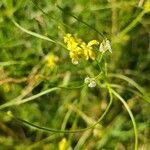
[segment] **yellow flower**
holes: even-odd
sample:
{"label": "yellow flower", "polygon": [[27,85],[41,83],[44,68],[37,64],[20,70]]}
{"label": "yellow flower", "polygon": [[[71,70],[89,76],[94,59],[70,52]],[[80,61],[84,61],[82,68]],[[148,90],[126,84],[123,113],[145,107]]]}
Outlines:
{"label": "yellow flower", "polygon": [[93,51],[93,47],[91,46],[96,45],[100,44],[99,43],[98,41],[94,40],[90,41],[87,45],[86,43],[82,41],[82,39],[75,37],[74,37],[70,34],[66,34],[66,36],[64,38],[64,43],[66,43],[67,47],[68,50],[70,51],[69,54],[73,64],[78,64],[79,59],[82,59],[80,58],[88,60],[90,59],[94,60],[96,56],[94,52]]}
{"label": "yellow flower", "polygon": [[93,45],[98,45],[100,43],[96,40],[93,40],[89,42],[88,45],[90,47]]}
{"label": "yellow flower", "polygon": [[146,3],[145,1],[144,8],[145,12],[150,12],[150,1],[148,0],[147,1]]}
{"label": "yellow flower", "polygon": [[52,69],[54,69],[56,65],[57,60],[58,62],[58,57],[51,53],[51,55],[50,53],[47,57],[46,55],[47,67],[48,67]]}
{"label": "yellow flower", "polygon": [[95,41],[97,40],[94,40],[90,41],[87,45],[84,43],[82,43],[81,47],[83,48],[84,56],[84,57],[86,60],[90,59],[95,60],[96,56],[96,55],[93,51],[92,45],[98,45],[99,42]]}
{"label": "yellow flower", "polygon": [[77,47],[78,45],[77,39],[76,41],[74,37],[73,38],[71,34],[67,34],[64,38],[64,41],[67,45],[68,50],[71,50]]}
{"label": "yellow flower", "polygon": [[69,146],[68,142],[67,142],[66,138],[63,138],[59,143],[59,150],[67,150]]}

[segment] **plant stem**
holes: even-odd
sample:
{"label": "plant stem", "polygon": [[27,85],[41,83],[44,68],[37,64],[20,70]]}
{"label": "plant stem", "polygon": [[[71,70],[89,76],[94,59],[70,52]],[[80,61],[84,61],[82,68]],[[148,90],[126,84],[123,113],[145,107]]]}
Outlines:
{"label": "plant stem", "polygon": [[112,89],[111,88],[112,93],[122,102],[128,112],[130,117],[133,124],[134,131],[135,137],[135,148],[133,149],[137,150],[138,148],[138,132],[135,120],[133,115],[129,107],[123,98],[116,92]]}
{"label": "plant stem", "polygon": [[141,19],[144,15],[145,13],[144,9],[130,24],[124,29],[123,30],[122,32],[118,34],[118,37],[122,37],[127,33],[133,28],[136,26],[136,25]]}

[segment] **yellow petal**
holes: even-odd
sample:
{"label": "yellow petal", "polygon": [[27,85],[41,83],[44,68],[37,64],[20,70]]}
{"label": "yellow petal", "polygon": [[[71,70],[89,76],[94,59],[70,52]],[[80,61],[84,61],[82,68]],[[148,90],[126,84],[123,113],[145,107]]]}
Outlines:
{"label": "yellow petal", "polygon": [[89,47],[93,45],[98,45],[100,43],[96,40],[93,40],[89,42],[88,45]]}
{"label": "yellow petal", "polygon": [[91,50],[89,50],[89,57],[93,60],[95,60],[96,56],[94,52]]}

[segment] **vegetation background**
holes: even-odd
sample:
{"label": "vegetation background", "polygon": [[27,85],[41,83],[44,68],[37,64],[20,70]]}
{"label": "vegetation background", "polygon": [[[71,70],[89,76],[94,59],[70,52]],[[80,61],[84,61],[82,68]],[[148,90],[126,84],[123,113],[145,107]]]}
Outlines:
{"label": "vegetation background", "polygon": [[[102,43],[103,37],[99,35],[102,34],[111,41],[112,53],[106,52],[107,65],[108,69],[108,80],[111,86],[122,96],[132,112],[136,122],[138,133],[138,150],[150,150],[150,107],[149,103],[150,83],[150,24],[149,19],[150,5],[149,1],[143,0],[60,0],[32,0],[1,0],[0,3],[0,150],[60,150],[74,149],[77,150],[84,149],[90,150],[94,149],[111,150],[133,150],[135,145],[134,138],[134,130],[131,119],[126,109],[117,98],[113,95],[113,103],[106,115],[101,122],[93,128],[83,132],[71,133],[58,133],[39,130],[16,119],[6,114],[10,110],[12,114],[38,126],[63,130],[75,130],[91,126],[103,113],[107,107],[109,100],[108,90],[102,87],[104,80],[94,88],[90,88],[86,86],[79,88],[52,89],[59,86],[68,87],[75,87],[83,84],[86,76],[96,76],[99,72],[96,62],[90,61],[83,61],[77,65],[73,65],[70,60],[68,53],[63,42],[64,33],[70,33],[81,38],[87,42],[95,39]],[[51,55],[49,63],[44,59]],[[43,92],[50,89],[54,90],[44,94]]]}

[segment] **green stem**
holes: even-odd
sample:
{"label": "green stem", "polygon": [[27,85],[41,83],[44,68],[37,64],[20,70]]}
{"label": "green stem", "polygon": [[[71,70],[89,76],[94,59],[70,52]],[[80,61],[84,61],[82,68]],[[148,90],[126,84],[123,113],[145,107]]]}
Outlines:
{"label": "green stem", "polygon": [[[99,32],[97,29],[87,23],[81,19],[77,17],[70,13],[67,13],[67,14],[75,19],[88,27],[96,32],[103,38],[104,38],[106,37],[102,34],[104,33]],[[64,14],[65,12],[65,10],[61,7],[58,5],[56,5],[58,9],[62,11]]]}
{"label": "green stem", "polygon": [[49,89],[46,90],[32,96],[24,99],[21,99],[17,100],[19,99],[14,99],[8,102],[1,105],[0,106],[0,110],[11,106],[18,105],[31,101],[35,99],[51,92],[61,89],[69,89],[67,90],[77,89],[82,87],[86,84],[82,84],[82,85],[75,87],[63,87],[59,86],[61,87],[56,87]]}
{"label": "green stem", "polygon": [[148,94],[147,96],[147,94],[143,88],[133,80],[130,78],[126,76],[119,74],[111,74],[113,73],[107,75],[110,77],[113,77],[118,78],[124,80],[129,83],[129,84],[133,86],[143,95],[143,99],[148,102],[150,103],[150,98]]}
{"label": "green stem", "polygon": [[128,112],[130,117],[133,124],[134,131],[135,137],[135,148],[133,149],[137,150],[138,148],[138,132],[135,120],[133,115],[130,109],[124,99],[116,92],[112,89],[111,88],[112,93],[122,102]]}
{"label": "green stem", "polygon": [[48,41],[53,43],[58,44],[64,48],[66,49],[66,48],[62,43],[54,41],[55,40],[50,39],[50,38],[39,34],[28,30],[19,25],[15,20],[11,19],[11,20],[16,27],[17,27],[24,32],[35,37]]}
{"label": "green stem", "polygon": [[99,124],[106,115],[110,108],[112,104],[113,98],[110,90],[109,89],[110,98],[109,105],[108,103],[107,107],[104,112],[98,120],[97,122],[90,126],[82,129],[76,130],[60,130],[49,128],[39,126],[31,123],[27,121],[17,117],[13,115],[12,116],[13,118],[27,125],[38,129],[41,130],[49,132],[60,133],[73,133],[82,132],[87,130],[92,129],[98,124]]}
{"label": "green stem", "polygon": [[118,37],[122,37],[131,30],[131,29],[135,27],[138,22],[139,22],[144,15],[145,13],[144,9],[130,24],[120,33],[119,32]]}
{"label": "green stem", "polygon": [[30,101],[35,99],[41,96],[56,90],[57,90],[61,88],[55,87],[50,89],[49,89],[39,93],[30,97],[24,99],[18,100],[15,99],[10,101],[11,102],[8,102],[0,106],[0,110],[5,108],[8,107],[15,105],[19,105]]}

